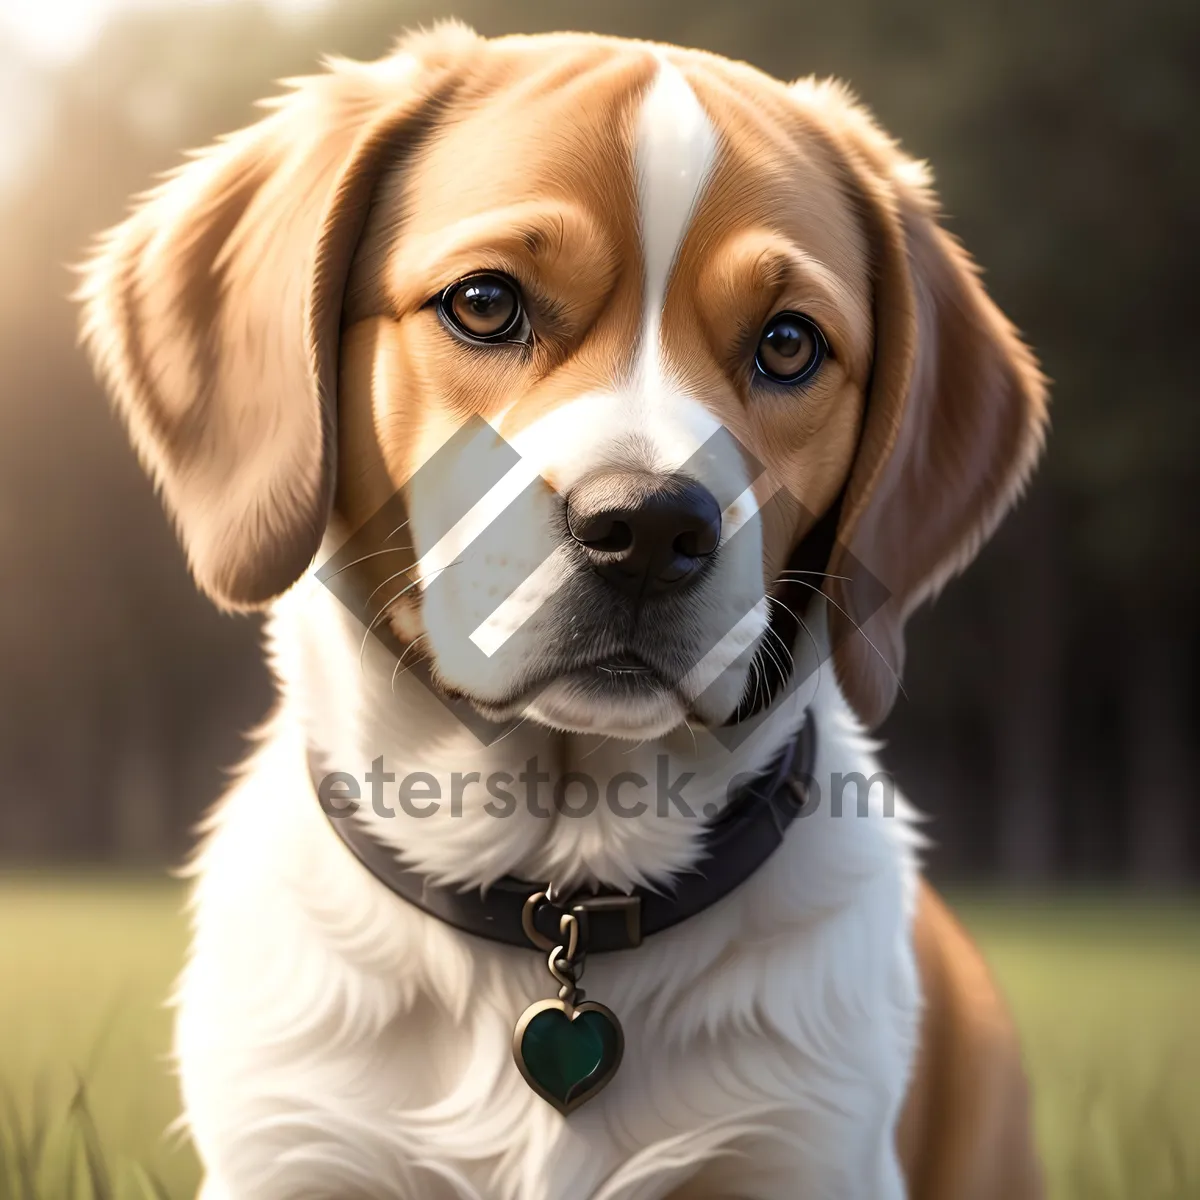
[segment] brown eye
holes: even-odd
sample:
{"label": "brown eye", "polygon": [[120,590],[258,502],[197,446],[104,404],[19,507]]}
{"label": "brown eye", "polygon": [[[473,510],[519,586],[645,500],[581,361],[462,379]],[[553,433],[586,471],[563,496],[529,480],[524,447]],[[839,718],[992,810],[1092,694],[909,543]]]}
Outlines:
{"label": "brown eye", "polygon": [[756,366],[763,375],[775,382],[789,384],[801,383],[812,377],[823,362],[827,348],[823,334],[817,325],[808,318],[798,313],[784,312],[773,317],[764,328],[756,351]]}
{"label": "brown eye", "polygon": [[482,274],[467,278],[453,285],[443,293],[439,303],[441,313],[454,329],[475,341],[492,342],[511,340],[510,336],[521,325],[523,315],[519,291],[515,283],[503,276],[491,274]]}

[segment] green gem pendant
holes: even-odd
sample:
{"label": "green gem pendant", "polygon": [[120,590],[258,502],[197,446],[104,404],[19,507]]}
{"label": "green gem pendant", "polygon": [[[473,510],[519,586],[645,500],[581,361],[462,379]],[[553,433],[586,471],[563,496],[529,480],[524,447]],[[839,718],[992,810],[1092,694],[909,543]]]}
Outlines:
{"label": "green gem pendant", "polygon": [[533,1003],[521,1016],[514,1031],[513,1050],[516,1063],[526,1081],[535,1092],[565,1115],[598,1094],[614,1076],[620,1064],[624,1048],[623,1032],[615,1015],[603,1005],[589,1001],[573,1004],[563,999],[549,999]]}

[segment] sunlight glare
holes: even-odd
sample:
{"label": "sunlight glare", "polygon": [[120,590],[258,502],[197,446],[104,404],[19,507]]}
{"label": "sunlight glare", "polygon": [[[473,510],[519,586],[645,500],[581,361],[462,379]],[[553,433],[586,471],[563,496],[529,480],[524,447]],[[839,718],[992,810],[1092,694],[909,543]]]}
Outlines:
{"label": "sunlight glare", "polygon": [[[121,11],[194,7],[218,3],[243,2],[247,0],[0,0],[0,44],[11,40],[20,51],[39,61],[52,63],[68,61],[81,55],[92,45],[108,18]],[[328,5],[329,0],[265,0],[267,7],[282,16],[315,14]]]}

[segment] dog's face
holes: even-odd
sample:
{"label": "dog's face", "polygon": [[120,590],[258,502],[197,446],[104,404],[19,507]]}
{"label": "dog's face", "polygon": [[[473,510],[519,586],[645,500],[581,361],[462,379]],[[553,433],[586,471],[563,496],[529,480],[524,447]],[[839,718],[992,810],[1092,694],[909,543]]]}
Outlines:
{"label": "dog's face", "polygon": [[[957,248],[937,227],[923,177],[834,85],[785,85],[713,56],[584,36],[481,41],[455,26],[406,42],[394,56],[368,68],[346,63],[303,85],[272,115],[184,169],[104,244],[85,282],[89,337],[144,457],[161,482],[199,581],[220,603],[240,608],[268,602],[303,573],[327,533],[341,538],[398,496],[406,535],[371,552],[380,612],[407,646],[420,642],[438,682],[496,718],[524,713],[553,727],[648,738],[687,720],[718,726],[760,702],[767,671],[792,649],[773,622],[822,586],[831,603],[834,654],[843,687],[868,724],[887,712],[902,659],[902,622],[915,605],[969,558],[1018,490],[1039,445],[1045,400],[1036,368]],[[801,553],[822,521],[835,531],[815,573]]]}
{"label": "dog's face", "polygon": [[[832,503],[853,457],[870,359],[871,289],[867,242],[827,146],[792,113],[783,87],[734,90],[736,75],[696,57],[677,66],[645,49],[582,41],[557,49],[534,42],[485,60],[472,77],[479,96],[383,182],[351,275],[339,403],[371,412],[389,488],[403,488],[416,566],[389,590],[423,580],[396,605],[404,641],[421,635],[441,681],[498,716],[526,711],[553,726],[643,737],[663,732],[689,715],[709,724],[726,721],[743,695],[770,616],[764,598],[811,519]],[[474,521],[452,531],[475,491],[494,429],[521,458]],[[483,421],[459,454],[440,450],[471,417]],[[372,452],[347,424],[342,456],[361,462]],[[780,485],[779,500],[759,517],[759,508]],[[779,111],[764,123],[764,97]],[[344,488],[339,508],[356,507]]]}

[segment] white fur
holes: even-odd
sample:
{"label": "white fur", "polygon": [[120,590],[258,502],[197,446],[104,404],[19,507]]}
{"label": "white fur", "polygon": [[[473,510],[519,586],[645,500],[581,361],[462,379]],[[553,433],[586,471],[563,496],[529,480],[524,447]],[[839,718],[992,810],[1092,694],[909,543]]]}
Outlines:
{"label": "white fur", "polygon": [[[268,639],[282,698],[258,749],[215,816],[196,866],[193,951],[178,990],[177,1052],[188,1122],[209,1173],[203,1200],[751,1200],[900,1200],[904,1193],[893,1137],[915,1047],[919,995],[909,932],[916,887],[915,834],[903,799],[889,818],[876,793],[865,816],[833,817],[828,799],[833,773],[876,773],[874,754],[825,664],[734,751],[684,725],[642,744],[556,732],[529,720],[485,750],[410,676],[392,683],[393,661],[311,576],[275,604]],[[535,754],[556,774],[584,769],[602,785],[628,770],[655,779],[658,757],[697,776],[685,795],[695,811],[724,802],[727,779],[765,768],[809,710],[817,724],[819,811],[792,824],[783,845],[749,881],[715,906],[631,952],[591,958],[584,984],[623,1021],[626,1059],[609,1088],[566,1119],[528,1090],[511,1059],[511,1031],[523,1008],[553,991],[542,955],[462,935],[390,894],[349,855],[318,807],[305,760],[312,746],[330,769],[364,775],[378,756],[392,773],[431,772],[447,797],[454,772],[517,772]],[[658,322],[672,264],[716,152],[711,125],[680,73],[664,62],[643,106],[638,153],[647,271],[645,336],[637,375],[615,395],[580,397],[517,440],[530,466],[587,471],[625,431],[647,432],[659,466],[678,465],[713,431],[713,418],[679,388],[660,352]],[[382,819],[365,806],[357,816],[408,862],[441,881],[480,888],[507,872],[567,889],[595,880],[619,888],[663,882],[698,859],[702,823],[675,812],[620,819],[603,804],[590,818],[487,815],[481,786],[463,789],[460,815]],[[527,595],[506,618],[475,628],[497,645],[537,597]],[[766,614],[757,609],[715,668],[757,641]],[[748,478],[730,488],[736,504],[753,505]],[[820,638],[824,613],[809,614]]]}
{"label": "white fur", "polygon": [[663,367],[660,340],[661,321],[670,275],[715,160],[717,141],[713,124],[679,70],[663,58],[640,111],[636,157],[645,279],[644,334],[639,375],[644,391],[652,397],[663,385]]}

